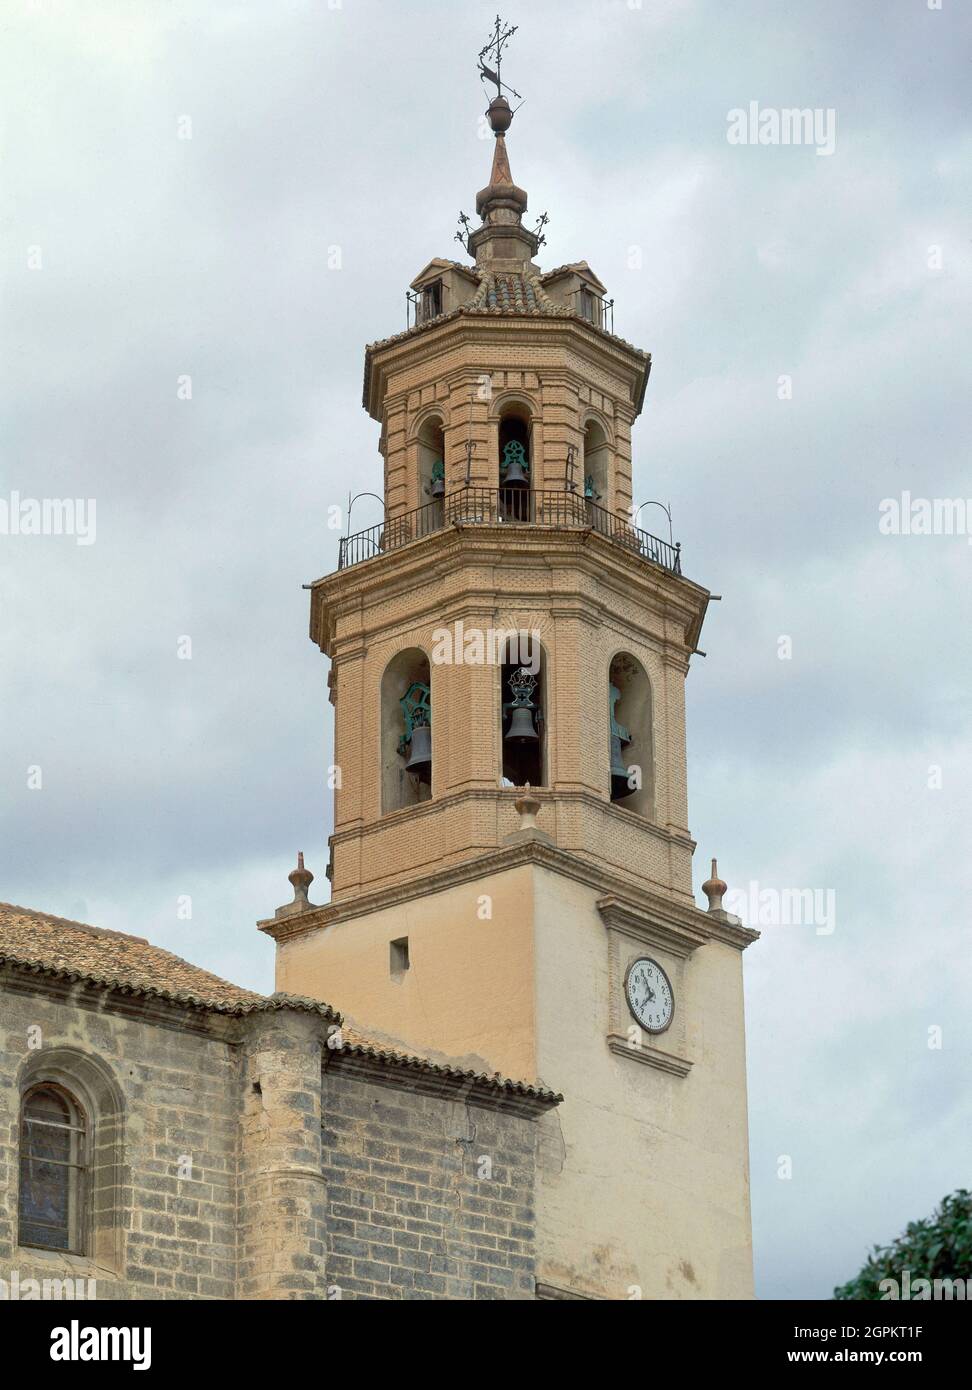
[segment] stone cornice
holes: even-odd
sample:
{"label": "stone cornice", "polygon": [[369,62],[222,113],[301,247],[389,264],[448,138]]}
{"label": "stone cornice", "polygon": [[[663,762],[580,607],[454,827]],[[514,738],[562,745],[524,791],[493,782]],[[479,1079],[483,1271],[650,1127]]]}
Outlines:
{"label": "stone cornice", "polygon": [[319,907],[290,919],[260,921],[257,927],[279,943],[302,935],[453,888],[526,865],[536,865],[602,891],[602,901],[616,921],[645,923],[646,917],[682,940],[718,941],[742,950],[760,935],[748,929],[716,920],[692,903],[678,901],[661,890],[656,892],[640,888],[595,864],[558,848],[532,840],[490,851],[418,878]]}
{"label": "stone cornice", "polygon": [[[525,375],[536,376],[540,388],[528,386],[509,388],[516,394],[533,394],[538,388],[541,393],[549,386],[566,388],[579,397],[581,393],[593,391],[610,402],[612,425],[615,416],[630,425],[637,416],[631,403],[600,385],[592,386],[589,377],[568,362],[536,364],[514,368],[500,368],[496,370],[515,370]],[[408,417],[407,442],[412,444],[416,438],[411,421],[426,413],[440,411],[449,405],[449,396],[454,389],[478,384],[482,375],[482,363],[465,361],[434,374],[435,385],[448,387],[446,395],[415,408],[409,408],[409,398],[419,393],[417,387],[406,385],[385,396],[385,411],[388,418],[403,413]],[[474,414],[474,423],[481,426],[495,422],[494,405],[487,403],[474,402],[474,407],[484,406],[482,412]],[[464,401],[460,417],[452,423],[465,432],[468,420],[468,402]],[[508,394],[505,388],[499,395]]]}
{"label": "stone cornice", "polygon": [[[637,414],[641,408],[651,366],[650,354],[595,326],[579,315],[571,312],[548,316],[533,312],[526,313],[477,311],[463,306],[418,331],[404,333],[366,347],[362,403],[373,419],[380,422],[390,374],[405,367],[411,359],[434,361],[446,353],[455,353],[465,341],[473,345],[493,342],[498,347],[508,347],[511,341],[534,340],[548,345],[551,339],[578,349],[585,356],[628,379],[632,407]],[[548,363],[545,370],[555,369],[558,364]]]}
{"label": "stone cornice", "polygon": [[216,1006],[193,998],[86,976],[77,972],[0,956],[0,991],[27,996],[43,995],[55,1003],[118,1016],[237,1044],[254,1021],[265,1019],[269,1014],[290,1011],[302,1014],[324,1033],[330,1022],[340,1023],[341,1015],[326,1003],[283,996],[257,997],[253,1003],[238,1007]]}
{"label": "stone cornice", "polygon": [[694,905],[685,905],[671,898],[648,893],[631,894],[625,886],[624,893],[611,893],[598,900],[597,907],[606,927],[636,940],[642,944],[659,946],[684,959],[700,946],[715,940],[742,951],[760,937],[759,933],[743,926],[724,914],[717,916]]}
{"label": "stone cornice", "polygon": [[608,895],[598,900],[597,908],[607,928],[619,932],[645,946],[659,946],[675,956],[684,959],[711,938],[696,922],[646,911],[615,895]]}
{"label": "stone cornice", "polygon": [[[423,819],[433,818],[449,807],[476,800],[513,802],[522,792],[516,788],[501,788],[492,785],[467,787],[441,795],[418,804],[387,813],[366,825],[358,818],[333,832],[330,840],[337,844],[360,837],[364,833],[377,833],[401,819],[416,827]],[[667,847],[677,845],[693,853],[697,845],[687,830],[676,827],[664,826],[610,802],[599,792],[584,786],[558,786],[530,789],[541,803],[574,803],[588,806],[629,826],[633,825],[639,830],[658,840]]]}
{"label": "stone cornice", "polygon": [[124,992],[62,972],[45,971],[4,961],[0,966],[0,992],[25,996],[43,996],[55,1004],[73,1007],[100,1014],[105,1013],[186,1033],[205,1036],[229,1044],[240,1043],[243,1023],[239,1017],[194,1009],[163,999],[134,992]]}
{"label": "stone cornice", "polygon": [[[373,597],[384,601],[398,593],[415,594],[417,585],[426,581],[431,569],[441,567],[442,573],[454,576],[458,568],[501,566],[578,569],[594,578],[598,586],[612,588],[629,597],[634,593],[643,606],[676,621],[684,637],[684,658],[694,651],[709,599],[708,591],[684,576],[676,575],[590,529],[516,525],[515,534],[502,526],[454,524],[355,566],[329,574],[306,586],[311,592],[310,637],[330,656],[336,622],[340,615],[365,608]],[[559,599],[589,614],[608,613],[607,605],[585,595],[567,592]],[[495,578],[470,579],[481,588],[468,594],[469,602],[496,605]],[[546,602],[557,603],[558,595],[547,591]]]}
{"label": "stone cornice", "polygon": [[639,1047],[631,1044],[624,1035],[614,1033],[609,1033],[607,1039],[608,1048],[614,1053],[645,1065],[651,1066],[668,1074],[683,1077],[688,1075],[693,1065],[690,1060],[668,1052],[656,1045]]}

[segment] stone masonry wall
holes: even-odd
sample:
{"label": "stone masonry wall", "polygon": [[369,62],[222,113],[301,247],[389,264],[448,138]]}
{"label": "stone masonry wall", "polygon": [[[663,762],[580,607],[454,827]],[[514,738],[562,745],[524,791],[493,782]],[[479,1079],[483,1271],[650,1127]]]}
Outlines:
{"label": "stone masonry wall", "polygon": [[[220,1039],[102,1011],[44,995],[7,991],[0,977],[0,1279],[16,1268],[21,1279],[96,1279],[98,1298],[232,1298],[235,1291],[237,1177],[240,1081],[239,1049]],[[68,1087],[75,1057],[82,1083],[95,1066],[117,1087],[121,1114],[118,1171],[101,1175],[100,1206],[113,1209],[118,1226],[118,1239],[99,1238],[97,1255],[71,1256],[16,1248],[20,1087],[26,1070],[43,1080],[45,1055],[57,1055]]]}
{"label": "stone masonry wall", "polygon": [[[0,967],[0,1281],[96,1281],[96,1298],[533,1299],[534,1291],[536,1121],[500,1092],[491,1097],[461,1080],[322,1047],[326,1027],[321,1017],[285,1009],[235,1019],[130,996],[110,996],[89,985],[33,984],[30,976]],[[20,1096],[31,1084],[45,1080],[66,1086],[82,1104],[95,1139],[88,1177],[90,1218],[83,1255],[18,1248],[16,1243]]]}
{"label": "stone masonry wall", "polygon": [[245,1064],[240,1175],[238,1297],[250,1299],[317,1299],[327,1296],[325,1186],[321,1160],[321,1108],[322,1028],[319,1016],[276,1011],[249,1018],[244,1044]]}
{"label": "stone masonry wall", "polygon": [[535,1286],[533,1197],[537,1134],[536,1121],[515,1114],[498,1113],[464,1101],[409,1089],[408,1070],[393,1071],[394,1085],[348,1076],[343,1058],[336,1055],[325,1074],[323,1084],[323,1164],[327,1193],[329,1296],[354,1299],[533,1299]]}

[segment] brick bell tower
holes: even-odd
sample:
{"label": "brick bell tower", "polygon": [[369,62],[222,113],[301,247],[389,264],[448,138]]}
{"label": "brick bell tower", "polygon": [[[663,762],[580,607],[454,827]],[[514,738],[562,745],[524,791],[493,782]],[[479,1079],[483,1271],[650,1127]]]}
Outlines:
{"label": "brick bell tower", "polygon": [[312,583],[310,635],[329,659],[335,735],[329,905],[309,905],[304,874],[294,903],[260,926],[277,940],[277,990],[334,1000],[358,1026],[423,1053],[555,1087],[566,1099],[545,1121],[538,1218],[541,1283],[555,1291],[609,1298],[744,1298],[753,1295],[741,950],[755,937],[720,907],[723,886],[712,873],[709,912],[695,906],[686,793],[685,683],[710,594],[682,573],[679,549],[632,526],[631,427],[643,404],[651,357],[614,334],[605,288],[584,260],[544,272],[537,266],[538,236],[523,225],[528,195],[513,182],[505,139],[513,114],[500,84],[486,114],[495,136],[491,178],[475,200],[481,222],[466,238],[472,265],[436,258],[411,282],[414,324],[365,350],[364,406],[379,425],[386,509],[383,523],[342,541],[338,571]]}

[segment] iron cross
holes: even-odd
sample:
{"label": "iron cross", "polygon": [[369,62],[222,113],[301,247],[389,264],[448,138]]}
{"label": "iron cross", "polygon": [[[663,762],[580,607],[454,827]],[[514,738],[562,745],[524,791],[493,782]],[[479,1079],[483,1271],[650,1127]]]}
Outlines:
{"label": "iron cross", "polygon": [[[501,81],[501,65],[503,49],[519,26],[509,26],[504,30],[499,16],[497,14],[491,39],[479,52],[479,69],[482,79],[496,84],[497,96],[501,96],[504,87],[519,100],[523,99],[515,89]],[[485,60],[488,55],[495,64],[495,71],[488,67]]]}

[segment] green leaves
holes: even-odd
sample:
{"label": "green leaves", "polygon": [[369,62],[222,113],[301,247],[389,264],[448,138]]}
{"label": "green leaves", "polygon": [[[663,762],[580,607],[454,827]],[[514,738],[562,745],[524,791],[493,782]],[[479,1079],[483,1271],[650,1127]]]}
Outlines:
{"label": "green leaves", "polygon": [[960,1189],[944,1199],[931,1218],[909,1223],[903,1235],[889,1246],[875,1245],[860,1273],[848,1283],[835,1289],[834,1298],[838,1300],[878,1300],[882,1298],[881,1280],[892,1279],[901,1283],[904,1270],[908,1269],[912,1283],[917,1279],[972,1278],[972,1191]]}

